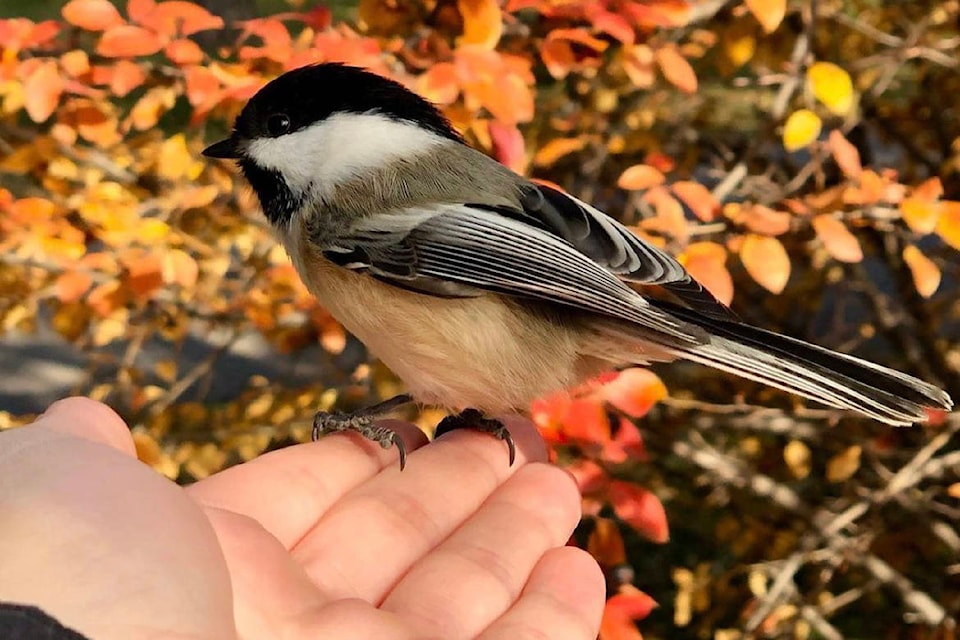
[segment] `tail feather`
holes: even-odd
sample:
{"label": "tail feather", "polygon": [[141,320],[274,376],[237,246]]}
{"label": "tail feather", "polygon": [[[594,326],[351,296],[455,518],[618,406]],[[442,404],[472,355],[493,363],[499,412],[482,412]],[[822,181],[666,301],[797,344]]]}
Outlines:
{"label": "tail feather", "polygon": [[852,356],[832,351],[800,340],[736,322],[703,316],[687,309],[659,301],[655,303],[672,315],[706,330],[712,338],[704,344],[672,349],[676,356],[727,371],[742,377],[764,383],[834,407],[853,410],[883,422],[896,425],[905,425],[926,420],[925,408],[951,409],[953,405],[951,398],[941,389],[910,376]]}

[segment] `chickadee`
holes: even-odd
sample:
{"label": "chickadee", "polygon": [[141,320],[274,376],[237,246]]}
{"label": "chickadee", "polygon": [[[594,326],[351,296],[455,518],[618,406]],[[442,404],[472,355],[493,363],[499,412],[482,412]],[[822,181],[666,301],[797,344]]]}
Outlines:
{"label": "chickadee", "polygon": [[[350,428],[387,447],[402,444],[392,431],[373,421],[385,412],[411,401],[462,411],[440,422],[438,433],[469,426],[506,439],[513,463],[513,443],[501,422],[484,416],[521,410],[546,393],[573,386],[607,369],[686,358],[838,408],[850,409],[891,425],[905,425],[925,419],[924,407],[952,408],[951,397],[935,386],[879,365],[745,324],[685,271],[675,259],[594,207],[548,186],[535,184],[468,145],[436,107],[398,83],[365,70],[339,64],[320,64],[289,71],[265,85],[243,108],[229,137],[202,151],[208,157],[236,160],[305,284],[323,305],[408,385],[408,393],[353,414],[317,414],[313,435]],[[670,294],[672,302],[644,295],[644,286]]]}

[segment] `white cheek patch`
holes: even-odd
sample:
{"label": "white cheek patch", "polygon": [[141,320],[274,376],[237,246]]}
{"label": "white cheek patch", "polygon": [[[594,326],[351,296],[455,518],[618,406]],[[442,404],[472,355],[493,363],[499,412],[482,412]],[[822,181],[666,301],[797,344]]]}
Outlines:
{"label": "white cheek patch", "polygon": [[443,143],[445,138],[411,123],[391,119],[381,114],[371,112],[360,114],[340,113],[298,131],[275,138],[258,138],[247,143],[246,154],[261,167],[278,171],[284,178],[291,189],[303,192],[313,183],[320,191],[350,179],[366,171],[390,164],[400,157],[408,157],[427,152],[431,147]]}

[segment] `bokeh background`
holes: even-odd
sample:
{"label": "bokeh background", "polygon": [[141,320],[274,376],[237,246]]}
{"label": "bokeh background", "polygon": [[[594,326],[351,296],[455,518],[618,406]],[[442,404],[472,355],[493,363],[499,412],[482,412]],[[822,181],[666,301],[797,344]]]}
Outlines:
{"label": "bokeh background", "polygon": [[[305,291],[232,166],[200,157],[202,146],[225,133],[242,104],[262,83],[289,68],[317,61],[345,61],[391,75],[438,104],[472,143],[518,171],[554,183],[604,209],[679,257],[691,272],[749,322],[869,358],[936,383],[960,398],[960,3],[956,0],[882,2],[875,0],[363,0],[352,2],[88,0],[0,2],[0,429],[21,425],[57,397],[76,392],[107,401],[129,421],[143,461],[184,484],[272,448],[306,440],[315,409],[350,409],[402,389]],[[530,409],[560,463],[574,472],[584,492],[584,521],[572,540],[597,556],[610,582],[603,640],[646,638],[954,638],[960,602],[960,415],[932,411],[927,424],[898,430],[823,408],[701,367],[677,364],[627,372],[539,401]],[[427,409],[408,416],[429,431],[443,414]]]}

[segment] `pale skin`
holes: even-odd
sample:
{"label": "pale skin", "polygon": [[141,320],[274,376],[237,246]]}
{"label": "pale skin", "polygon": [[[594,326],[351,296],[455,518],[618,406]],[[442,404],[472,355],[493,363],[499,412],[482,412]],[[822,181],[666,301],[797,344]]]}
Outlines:
{"label": "pale skin", "polygon": [[183,489],[137,461],[127,426],[107,406],[79,397],[57,402],[31,426],[0,434],[0,546],[3,550],[0,601],[35,604],[65,624],[93,638],[245,638],[522,639],[587,640],[596,637],[604,600],[603,578],[595,562],[582,550],[563,546],[580,516],[579,495],[568,474],[546,463],[545,447],[530,422],[507,419],[518,448],[517,465],[505,465],[502,441],[468,431],[452,432],[426,447],[426,437],[410,423],[392,422],[410,454],[405,472],[398,469],[396,449],[385,450],[354,434],[340,434],[266,454]]}

